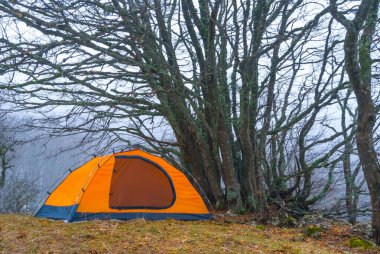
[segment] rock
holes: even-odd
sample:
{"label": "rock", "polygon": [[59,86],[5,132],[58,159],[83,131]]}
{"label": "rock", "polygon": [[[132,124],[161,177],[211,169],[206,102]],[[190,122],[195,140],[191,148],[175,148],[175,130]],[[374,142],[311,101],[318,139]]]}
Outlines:
{"label": "rock", "polygon": [[293,217],[287,213],[285,212],[281,213],[280,213],[275,216],[273,216],[266,222],[269,224],[274,225],[272,226],[287,227],[297,227],[298,225],[298,221]]}
{"label": "rock", "polygon": [[316,226],[325,230],[331,229],[333,221],[327,220],[325,220],[321,222],[316,224]]}
{"label": "rock", "polygon": [[319,214],[309,214],[311,215],[306,215],[303,217],[301,219],[298,223],[298,226],[302,228],[305,227],[307,227],[309,225],[314,225],[321,228],[325,230],[332,229],[330,228],[334,225],[340,224],[338,225],[350,225],[346,222],[341,220],[331,219],[323,217],[323,215]]}
{"label": "rock", "polygon": [[323,216],[320,214],[307,214],[309,215],[304,215],[300,221],[299,222],[300,226],[302,227],[313,224],[321,223]]}
{"label": "rock", "polygon": [[368,240],[372,238],[372,228],[371,224],[367,223],[359,223],[355,225],[354,225],[352,229],[351,228],[351,233],[358,236],[362,237],[364,239]]}
{"label": "rock", "polygon": [[274,216],[267,222],[270,224],[274,226],[278,226],[280,225],[280,221],[279,216]]}
{"label": "rock", "polygon": [[233,217],[238,216],[238,215],[234,213],[230,210],[228,210],[226,214],[226,215],[231,216]]}
{"label": "rock", "polygon": [[285,227],[296,227],[298,226],[298,222],[295,218],[288,214],[285,214],[282,220],[281,221],[280,226]]}

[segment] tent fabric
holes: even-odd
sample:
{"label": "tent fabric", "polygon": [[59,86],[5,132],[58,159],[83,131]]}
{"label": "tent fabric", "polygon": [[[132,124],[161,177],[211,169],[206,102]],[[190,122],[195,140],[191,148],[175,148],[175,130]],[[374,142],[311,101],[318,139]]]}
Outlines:
{"label": "tent fabric", "polygon": [[96,219],[131,219],[135,218],[158,219],[165,219],[170,218],[182,220],[203,220],[212,218],[201,197],[183,173],[161,158],[141,150],[136,149],[130,151],[117,153],[100,157],[96,157],[84,165],[73,171],[65,178],[49,196],[43,205],[36,214],[37,217],[44,217],[52,219],[71,221],[78,221]]}

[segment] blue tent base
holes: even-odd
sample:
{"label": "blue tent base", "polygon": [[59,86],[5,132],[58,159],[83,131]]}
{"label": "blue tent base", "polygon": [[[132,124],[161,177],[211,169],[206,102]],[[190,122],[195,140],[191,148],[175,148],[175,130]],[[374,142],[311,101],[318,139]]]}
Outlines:
{"label": "blue tent base", "polygon": [[71,214],[77,210],[78,205],[70,206],[57,206],[43,205],[35,215],[35,217],[47,218],[57,220],[67,220]]}
{"label": "blue tent base", "polygon": [[149,220],[160,220],[171,219],[191,221],[200,220],[208,220],[212,219],[212,214],[191,214],[169,213],[75,213],[71,221],[76,221],[97,220],[95,219],[104,220],[110,219],[123,220],[129,220],[133,219],[142,218]]}
{"label": "blue tent base", "polygon": [[93,220],[105,220],[109,219],[122,220],[129,220],[133,219],[142,218],[149,220],[159,220],[172,219],[189,221],[202,220],[208,220],[212,219],[212,214],[198,214],[176,213],[140,213],[142,212],[134,213],[87,213],[75,212],[72,217],[68,220],[69,217],[73,212],[77,210],[78,205],[72,206],[59,207],[55,206],[43,205],[40,210],[36,213],[36,217],[53,219],[56,220],[66,220],[70,222],[82,221]]}

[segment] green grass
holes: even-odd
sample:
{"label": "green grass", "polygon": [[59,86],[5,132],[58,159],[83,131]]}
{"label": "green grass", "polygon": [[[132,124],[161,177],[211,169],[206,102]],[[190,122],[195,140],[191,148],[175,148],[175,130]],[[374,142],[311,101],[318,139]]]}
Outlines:
{"label": "green grass", "polygon": [[349,246],[352,248],[362,248],[367,249],[373,246],[373,244],[365,240],[358,237],[354,237],[349,239]]}
{"label": "green grass", "polygon": [[[256,226],[234,222],[227,223],[222,220],[190,222],[170,220],[162,221],[146,221],[142,219],[122,222],[110,221],[95,221],[65,224],[62,222],[17,215],[0,215],[0,253],[119,253],[346,253],[356,253],[364,250],[350,248],[347,244],[351,236],[344,233],[345,229],[332,227],[331,231],[325,232],[317,239],[303,237],[303,229],[287,229],[267,226],[263,229]],[[380,253],[376,247],[365,249],[365,253]]]}

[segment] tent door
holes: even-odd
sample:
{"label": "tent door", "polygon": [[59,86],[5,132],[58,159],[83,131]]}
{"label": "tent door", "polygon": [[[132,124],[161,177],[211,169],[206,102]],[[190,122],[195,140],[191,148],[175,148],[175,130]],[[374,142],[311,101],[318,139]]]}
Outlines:
{"label": "tent door", "polygon": [[109,207],[113,209],[165,209],[170,207],[174,204],[175,198],[175,192],[173,184],[169,176],[163,168],[151,161],[143,157],[137,156],[115,156],[115,162],[112,174],[109,198]]}

